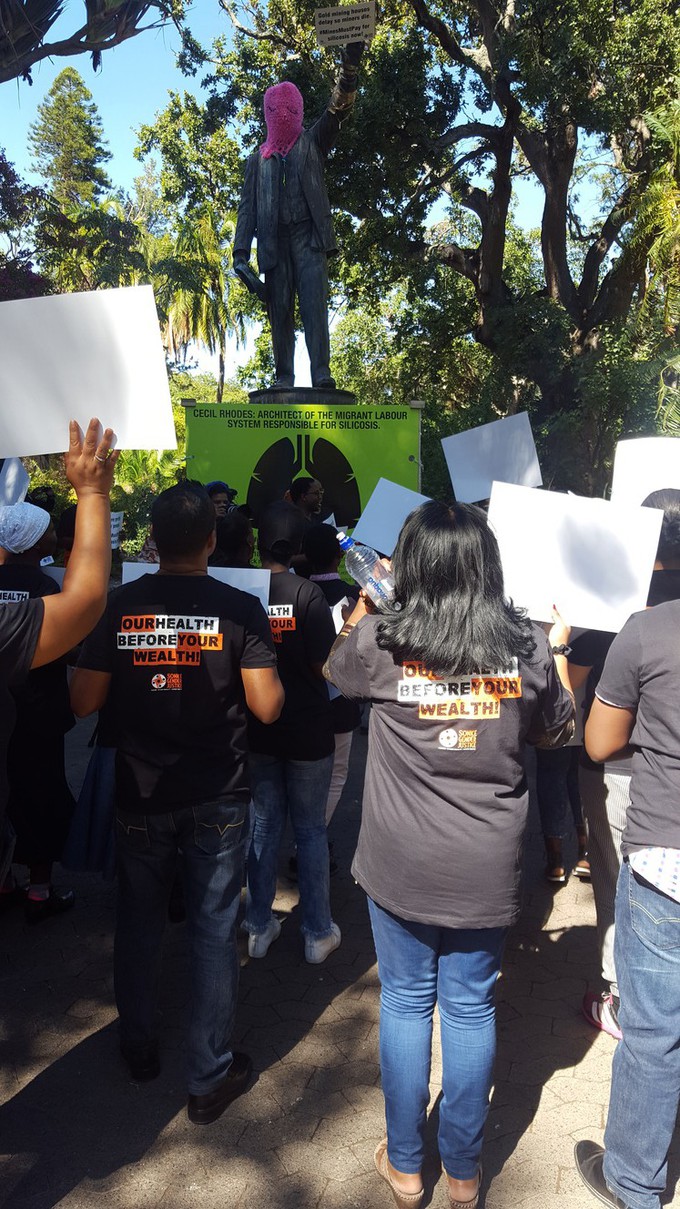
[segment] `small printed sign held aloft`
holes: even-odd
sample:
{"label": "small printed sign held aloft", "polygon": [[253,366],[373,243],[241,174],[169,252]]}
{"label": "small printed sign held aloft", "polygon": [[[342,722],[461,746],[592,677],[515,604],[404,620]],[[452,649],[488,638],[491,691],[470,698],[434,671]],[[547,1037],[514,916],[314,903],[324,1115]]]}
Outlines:
{"label": "small printed sign held aloft", "polygon": [[336,5],[315,10],[315,27],[318,45],[324,47],[348,44],[354,42],[368,42],[374,37],[376,28],[376,0],[367,0],[368,2],[348,5]]}

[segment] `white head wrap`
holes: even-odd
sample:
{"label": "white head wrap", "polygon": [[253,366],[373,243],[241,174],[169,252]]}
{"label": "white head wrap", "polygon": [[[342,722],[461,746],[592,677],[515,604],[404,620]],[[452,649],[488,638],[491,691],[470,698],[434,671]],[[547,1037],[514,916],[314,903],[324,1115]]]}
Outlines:
{"label": "white head wrap", "polygon": [[0,507],[0,546],[9,552],[17,554],[25,552],[35,546],[46,531],[51,521],[50,514],[45,510],[29,503],[23,502],[12,505]]}

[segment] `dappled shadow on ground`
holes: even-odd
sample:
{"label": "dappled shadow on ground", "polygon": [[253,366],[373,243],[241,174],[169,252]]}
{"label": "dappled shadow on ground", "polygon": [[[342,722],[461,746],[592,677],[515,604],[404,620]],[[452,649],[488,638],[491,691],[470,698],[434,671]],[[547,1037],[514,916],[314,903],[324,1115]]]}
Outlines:
{"label": "dappled shadow on ground", "polygon": [[190,987],[184,926],[169,929],[166,939],[160,1013],[161,1077],[145,1086],[132,1084],[119,1057],[111,981],[113,889],[92,876],[73,877],[79,899],[73,913],[27,930],[19,912],[0,921],[5,1052],[0,1129],[6,1160],[0,1160],[0,1204],[5,1209],[40,1209],[97,1204],[144,1209],[145,1205],[186,1206],[199,1196],[202,1206],[251,1204],[266,1191],[279,1207],[368,1203],[358,1184],[373,1183],[372,1151],[382,1131],[377,1044],[378,992],[365,900],[348,872],[358,826],[362,763],[359,759],[335,824],[337,853],[341,870],[332,883],[333,913],[343,930],[343,946],[320,967],[305,963],[294,884],[281,880],[277,906],[283,919],[282,935],[263,961],[246,962],[243,968],[235,1044],[251,1053],[258,1076],[253,1087],[209,1128],[190,1125],[185,1112],[184,1045]]}
{"label": "dappled shadow on ground", "polygon": [[[358,827],[364,738],[358,741],[351,781],[333,825],[340,871],[332,883],[333,914],[343,930],[343,946],[320,967],[305,964],[294,885],[281,877],[276,907],[283,921],[282,934],[265,959],[243,965],[235,1044],[253,1055],[258,1082],[211,1127],[191,1126],[185,1112],[184,1048],[189,986],[185,928],[168,930],[161,1003],[160,1038],[163,1069],[159,1080],[140,1086],[131,1083],[119,1058],[111,982],[112,889],[94,878],[74,878],[79,900],[73,913],[29,931],[18,916],[0,918],[0,984],[4,1040],[0,1118],[0,1206],[9,1209],[148,1209],[181,1209],[198,1202],[202,1209],[253,1209],[262,1202],[280,1209],[388,1209],[394,1201],[373,1170],[373,1150],[385,1131],[378,1063],[378,982],[365,899],[348,872]],[[583,991],[598,982],[594,918],[588,885],[555,891],[543,883],[541,842],[536,816],[532,813],[523,915],[508,941],[498,998],[498,1063],[484,1150],[486,1209],[518,1204],[530,1209],[555,1203],[581,1204],[572,1159],[573,1141],[582,1136],[601,1138],[614,1042],[588,1026],[579,1014]],[[446,1196],[437,1147],[437,1061],[433,1073],[434,1104],[426,1128],[425,1205],[445,1206]],[[670,1166],[673,1185],[678,1175],[677,1150]]]}

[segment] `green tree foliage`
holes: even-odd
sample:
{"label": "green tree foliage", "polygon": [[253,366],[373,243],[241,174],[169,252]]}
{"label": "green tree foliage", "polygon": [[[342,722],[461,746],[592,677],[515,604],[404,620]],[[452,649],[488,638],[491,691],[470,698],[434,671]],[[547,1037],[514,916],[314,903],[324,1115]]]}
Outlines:
{"label": "green tree foliage", "polygon": [[[377,34],[362,66],[358,107],[328,165],[331,198],[342,209],[337,223],[344,254],[336,262],[336,284],[352,304],[371,308],[395,284],[426,279],[436,294],[444,269],[457,275],[468,290],[471,318],[459,335],[469,335],[509,372],[510,392],[495,402],[501,412],[513,407],[518,383],[556,464],[571,462],[572,484],[584,490],[603,487],[616,434],[652,424],[657,364],[648,328],[659,321],[654,308],[642,313],[652,238],[635,231],[635,221],[664,151],[643,115],[670,102],[680,70],[680,31],[675,0],[529,0],[520,7],[510,0],[385,0]],[[210,54],[209,91],[232,112],[246,155],[262,140],[261,100],[265,88],[282,77],[292,79],[304,92],[308,122],[320,113],[329,93],[337,53],[316,49],[312,0],[254,0],[238,12],[222,0],[235,30],[234,44],[216,43]],[[529,182],[544,207],[537,244],[539,276],[513,280],[510,223],[519,185]],[[617,355],[636,362],[630,393],[617,399],[626,367],[614,365]],[[572,460],[562,458],[565,438],[575,453]],[[641,395],[647,398],[646,415],[640,419]]]}
{"label": "green tree foliage", "polygon": [[230,244],[233,237],[234,223],[219,221],[212,207],[208,204],[180,221],[173,249],[175,268],[173,278],[175,287],[168,313],[168,343],[175,356],[192,341],[200,343],[212,354],[218,353],[217,402],[222,402],[225,379],[225,349],[227,337],[234,333],[239,341],[245,339],[245,319],[243,310],[238,309],[238,299],[243,299],[243,290],[233,285],[227,274],[231,264]]}
{"label": "green tree foliage", "polygon": [[680,436],[680,356],[678,352],[678,332],[680,328],[680,90],[673,101],[647,116],[648,122],[658,141],[666,150],[666,158],[655,171],[648,191],[636,220],[636,228],[642,239],[651,237],[650,268],[658,283],[663,301],[663,350],[669,356],[661,371],[658,414],[662,430]]}
{"label": "green tree foliage", "polygon": [[219,357],[217,401],[222,402],[225,378],[225,347],[228,336],[244,339],[246,322],[257,312],[252,298],[231,273],[231,243],[233,238],[240,169],[239,148],[226,125],[234,111],[230,101],[214,96],[204,106],[189,94],[171,93],[168,105],[152,125],[141,127],[137,155],[147,163],[150,155],[160,156],[159,180],[161,204],[171,216],[172,245],[166,257],[155,265],[156,281],[160,276],[158,297],[167,320],[166,346],[174,360],[182,359],[190,342],[197,342]]}
{"label": "green tree foliage", "polygon": [[147,280],[147,265],[141,246],[142,234],[138,225],[128,219],[121,204],[112,199],[100,204],[61,208],[50,202],[40,210],[36,226],[35,245],[40,264],[50,276],[59,292],[83,291],[136,284],[141,280]]}
{"label": "green tree foliage", "polygon": [[112,157],[105,145],[102,126],[92,95],[76,69],[67,66],[56,78],[45,99],[38,108],[38,119],[30,128],[29,141],[34,157],[33,168],[43,179],[52,195],[61,206],[77,206],[97,201],[113,187],[103,165]]}
{"label": "green tree foliage", "polygon": [[43,274],[35,271],[29,231],[31,217],[42,195],[39,190],[28,186],[20,179],[13,166],[0,150],[0,238],[4,246],[0,247],[0,301],[43,295],[50,292],[51,284]]}

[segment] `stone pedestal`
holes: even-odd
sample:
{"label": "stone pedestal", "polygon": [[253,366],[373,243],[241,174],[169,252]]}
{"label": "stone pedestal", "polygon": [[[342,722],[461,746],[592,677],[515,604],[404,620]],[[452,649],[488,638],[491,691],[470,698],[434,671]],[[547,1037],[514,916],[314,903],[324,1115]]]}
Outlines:
{"label": "stone pedestal", "polygon": [[270,388],[248,392],[250,403],[257,406],[270,405],[300,407],[315,405],[326,406],[350,406],[356,404],[356,395],[352,392],[335,389],[326,389],[303,387],[292,387],[288,388]]}

